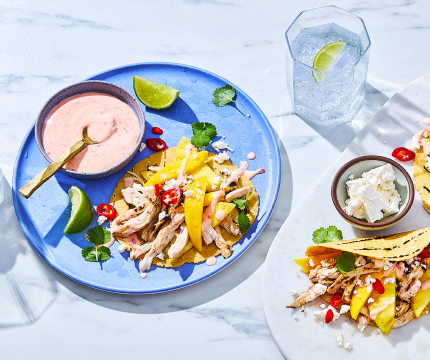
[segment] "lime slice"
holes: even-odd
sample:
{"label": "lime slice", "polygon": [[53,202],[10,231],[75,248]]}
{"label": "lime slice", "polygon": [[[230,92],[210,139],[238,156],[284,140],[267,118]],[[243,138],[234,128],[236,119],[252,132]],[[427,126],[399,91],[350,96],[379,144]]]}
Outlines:
{"label": "lime slice", "polygon": [[88,197],[82,190],[75,186],[71,186],[68,191],[69,198],[72,206],[71,213],[69,221],[66,226],[64,233],[77,233],[83,230],[92,222],[93,218],[93,208],[91,203]]}
{"label": "lime slice", "polygon": [[134,76],[133,81],[133,85],[135,93],[139,100],[146,106],[153,109],[164,109],[170,107],[176,99],[180,91],[168,86],[156,83],[147,79],[138,76]]}
{"label": "lime slice", "polygon": [[[313,68],[319,71],[324,72],[329,70],[333,62],[336,58],[343,50],[347,42],[343,42],[337,41],[339,42],[333,42],[326,45],[321,49],[319,51],[315,56],[313,62]],[[313,72],[312,74],[316,82],[319,83],[322,79],[324,75],[319,73]]]}

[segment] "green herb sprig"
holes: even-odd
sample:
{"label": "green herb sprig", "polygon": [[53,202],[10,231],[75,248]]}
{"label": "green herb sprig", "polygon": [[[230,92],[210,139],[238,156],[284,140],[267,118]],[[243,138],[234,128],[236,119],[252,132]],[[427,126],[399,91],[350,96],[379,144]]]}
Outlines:
{"label": "green herb sprig", "polygon": [[191,143],[197,148],[201,148],[209,145],[211,139],[217,135],[216,127],[212,124],[207,122],[196,122],[192,124],[193,136],[191,139]]}
{"label": "green herb sprig", "polygon": [[318,229],[313,232],[313,241],[317,244],[343,240],[343,237],[342,232],[339,230],[334,226],[329,226],[327,229],[322,227]]}
{"label": "green herb sprig", "polygon": [[100,225],[96,227],[89,230],[87,234],[85,234],[85,239],[94,246],[88,246],[82,249],[82,255],[85,260],[91,262],[95,262],[108,260],[111,256],[111,252],[108,247],[100,246],[106,244],[111,240],[111,232],[104,227]]}
{"label": "green herb sprig", "polygon": [[241,211],[238,216],[238,221],[240,229],[244,232],[246,232],[250,227],[250,221],[248,217],[245,212],[247,209],[249,212],[249,207],[247,203],[251,188],[249,188],[247,194],[246,199],[234,199],[233,201],[237,208]]}
{"label": "green herb sprig", "polygon": [[213,94],[212,102],[217,106],[219,107],[223,107],[229,103],[234,101],[233,99],[235,95],[236,97],[236,92],[234,88],[230,85],[225,85],[224,87],[220,87],[216,88]]}

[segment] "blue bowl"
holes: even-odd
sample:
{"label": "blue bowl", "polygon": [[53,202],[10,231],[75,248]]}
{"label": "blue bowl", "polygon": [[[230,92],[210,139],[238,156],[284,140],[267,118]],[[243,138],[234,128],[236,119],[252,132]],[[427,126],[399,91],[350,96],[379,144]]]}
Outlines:
{"label": "blue bowl", "polygon": [[91,80],[75,84],[63,89],[49,99],[42,109],[36,121],[36,130],[35,135],[37,144],[40,151],[47,161],[51,164],[52,160],[44,150],[42,139],[42,130],[46,118],[52,109],[62,101],[72,96],[84,93],[93,92],[107,94],[115,97],[130,106],[135,113],[139,121],[140,129],[140,133],[138,141],[130,154],[120,162],[114,166],[105,170],[98,172],[78,172],[61,168],[60,171],[72,177],[80,179],[97,179],[106,177],[115,173],[124,168],[131,161],[138,151],[144,135],[145,127],[145,117],[138,102],[131,94],[121,87],[108,82]]}

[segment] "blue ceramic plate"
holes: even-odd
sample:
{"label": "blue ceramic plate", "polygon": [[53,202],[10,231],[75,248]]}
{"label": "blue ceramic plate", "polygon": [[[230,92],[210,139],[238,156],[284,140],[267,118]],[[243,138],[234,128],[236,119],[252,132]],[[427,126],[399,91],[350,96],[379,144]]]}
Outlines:
{"label": "blue ceramic plate", "polygon": [[[257,158],[250,162],[249,170],[265,168],[266,172],[255,177],[253,181],[259,196],[260,205],[257,219],[241,240],[232,247],[233,254],[228,260],[219,255],[215,266],[207,266],[205,262],[198,264],[186,264],[178,268],[161,268],[152,266],[146,279],[140,279],[138,261],[130,261],[128,252],[119,254],[117,241],[111,248],[112,258],[102,263],[88,263],[81,257],[81,249],[88,245],[82,234],[64,235],[63,230],[70,216],[70,207],[67,192],[70,185],[76,185],[87,193],[93,205],[108,202],[115,186],[124,173],[136,163],[152,154],[149,148],[137,154],[127,167],[115,174],[100,180],[78,180],[59,172],[50,179],[26,201],[16,191],[48,164],[39,151],[34,137],[34,126],[30,129],[20,148],[16,161],[13,180],[13,198],[16,213],[22,229],[31,244],[40,256],[56,269],[70,278],[93,288],[120,293],[140,294],[163,292],[187,286],[208,278],[232,263],[254,242],[268,221],[273,210],[278,194],[281,172],[279,148],[273,131],[264,114],[248,95],[228,81],[207,71],[185,65],[166,63],[143,63],[113,69],[94,76],[87,80],[100,80],[117,84],[133,94],[133,76],[138,75],[180,90],[179,97],[170,108],[158,111],[142,107],[146,121],[145,139],[157,136],[150,131],[153,126],[160,127],[165,133],[160,136],[170,148],[175,146],[182,136],[192,137],[191,124],[196,121],[213,123],[217,127],[218,135],[215,141],[225,135],[225,140],[234,151],[229,153],[234,164],[239,164],[240,160],[246,160],[249,152],[255,152]],[[227,83],[236,88],[237,101],[220,109],[211,102],[214,89]]]}

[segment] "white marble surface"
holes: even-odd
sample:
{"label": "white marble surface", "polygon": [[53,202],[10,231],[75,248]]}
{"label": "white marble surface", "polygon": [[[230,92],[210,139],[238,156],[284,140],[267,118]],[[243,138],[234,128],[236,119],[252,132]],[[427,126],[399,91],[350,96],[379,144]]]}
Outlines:
{"label": "white marble surface", "polygon": [[[318,300],[306,306],[305,312],[301,313],[300,309],[287,309],[286,306],[296,298],[289,291],[294,290],[300,293],[308,289],[310,282],[293,260],[304,256],[305,249],[312,244],[312,233],[316,229],[333,225],[342,231],[344,239],[351,239],[377,235],[398,233],[428,227],[429,217],[423,206],[417,191],[412,207],[402,220],[386,229],[373,232],[357,229],[346,222],[333,206],[330,191],[333,179],[338,170],[347,162],[359,156],[374,155],[390,157],[393,149],[402,145],[426,126],[420,121],[430,114],[430,74],[412,82],[395,94],[378,112],[371,121],[339,157],[310,191],[291,213],[279,231],[269,250],[264,268],[262,282],[262,296],[266,318],[274,338],[284,356],[289,359],[309,358],[318,351],[318,359],[325,360],[345,356],[352,360],[365,358],[369,360],[375,360],[383,358],[395,358],[400,353],[399,359],[428,359],[430,350],[427,340],[429,333],[429,317],[422,317],[401,328],[392,330],[388,336],[384,336],[377,332],[377,328],[369,326],[361,333],[357,328],[357,323],[343,315],[337,322],[321,327],[313,317],[313,313],[319,310],[318,304],[323,302]],[[353,350],[349,351],[337,345],[336,336],[338,332],[342,333],[345,341],[352,344]],[[412,177],[412,162],[399,162]]]}
{"label": "white marble surface", "polygon": [[354,124],[335,129],[311,127],[292,114],[286,95],[284,32],[301,10],[325,5],[317,0],[259,2],[231,0],[136,1],[0,1],[0,165],[10,184],[14,161],[21,142],[45,101],[61,88],[112,67],[146,61],[165,61],[189,64],[206,69],[227,78],[248,93],[262,109],[279,135],[283,166],[283,180],[279,199],[271,221],[256,243],[237,261],[219,274],[199,284],[174,292],[149,296],[124,296],[105,293],[84,287],[62,276],[38,258],[20,231],[10,204],[6,202],[0,211],[2,234],[0,238],[0,359],[84,359],[92,357],[111,359],[126,355],[175,359],[216,358],[283,359],[268,330],[263,312],[260,290],[262,267],[270,244],[291,210],[313,186],[315,179],[309,176],[309,168],[317,178],[330,166],[358,130],[397,88],[428,72],[429,49],[425,44],[430,32],[426,15],[430,9],[430,3],[398,0],[372,1],[333,1],[338,5],[363,17],[372,41],[369,71],[368,102]]}

